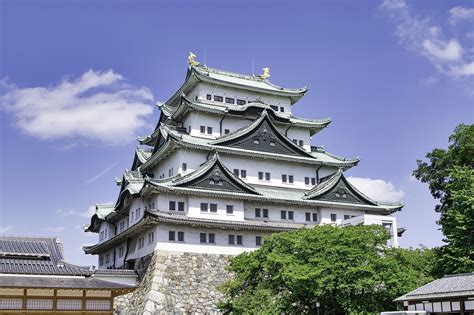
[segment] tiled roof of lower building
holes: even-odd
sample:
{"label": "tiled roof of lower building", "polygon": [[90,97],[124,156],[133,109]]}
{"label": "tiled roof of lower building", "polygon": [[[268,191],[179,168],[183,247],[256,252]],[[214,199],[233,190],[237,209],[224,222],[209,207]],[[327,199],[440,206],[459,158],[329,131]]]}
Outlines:
{"label": "tiled roof of lower building", "polygon": [[49,277],[15,276],[0,276],[0,287],[7,288],[56,288],[79,289],[134,289],[134,286],[119,283],[96,279],[92,277]]}
{"label": "tiled roof of lower building", "polygon": [[0,236],[0,273],[5,274],[25,274],[48,275],[89,275],[93,273],[93,269],[89,267],[77,266],[64,261],[63,249],[60,240],[54,237],[41,237],[37,238],[31,237],[7,236]]}
{"label": "tiled roof of lower building", "polygon": [[474,273],[469,273],[465,274],[460,274],[448,275],[440,279],[435,280],[400,297],[395,300],[396,301],[418,300],[425,299],[440,298],[464,296],[474,296]]}

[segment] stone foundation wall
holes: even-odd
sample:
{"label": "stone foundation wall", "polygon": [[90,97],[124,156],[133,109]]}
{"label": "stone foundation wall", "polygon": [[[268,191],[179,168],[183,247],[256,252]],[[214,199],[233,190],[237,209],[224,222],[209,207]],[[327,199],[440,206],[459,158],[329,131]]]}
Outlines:
{"label": "stone foundation wall", "polygon": [[214,305],[223,295],[215,289],[231,276],[225,269],[228,265],[230,256],[225,255],[186,253],[157,251],[152,255],[145,257],[138,263],[139,285],[134,292],[115,298],[114,307],[116,314],[221,314]]}

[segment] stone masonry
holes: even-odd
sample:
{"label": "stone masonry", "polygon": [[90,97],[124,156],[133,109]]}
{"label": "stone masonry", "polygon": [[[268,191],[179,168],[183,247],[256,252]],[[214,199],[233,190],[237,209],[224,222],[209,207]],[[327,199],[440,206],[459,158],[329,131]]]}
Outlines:
{"label": "stone masonry", "polygon": [[229,264],[230,255],[223,255],[156,251],[152,255],[142,258],[137,267],[139,274],[139,285],[134,292],[115,298],[114,305],[115,314],[220,314],[215,305],[223,296],[217,289],[224,281],[228,280],[230,275],[226,268]]}

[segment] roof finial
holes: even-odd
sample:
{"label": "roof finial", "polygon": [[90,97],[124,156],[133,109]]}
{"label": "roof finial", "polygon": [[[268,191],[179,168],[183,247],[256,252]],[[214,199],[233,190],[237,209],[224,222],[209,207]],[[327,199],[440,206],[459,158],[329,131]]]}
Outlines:
{"label": "roof finial", "polygon": [[268,67],[264,67],[266,68],[262,68],[263,72],[259,77],[265,80],[269,78],[270,76],[270,68]]}
{"label": "roof finial", "polygon": [[195,60],[196,56],[197,57],[193,52],[189,52],[188,59],[188,64],[191,66],[197,65],[200,63]]}

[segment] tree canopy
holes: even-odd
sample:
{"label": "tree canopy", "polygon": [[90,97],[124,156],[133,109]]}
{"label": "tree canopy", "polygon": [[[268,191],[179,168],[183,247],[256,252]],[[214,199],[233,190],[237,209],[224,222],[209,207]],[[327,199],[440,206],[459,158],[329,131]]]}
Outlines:
{"label": "tree canopy", "polygon": [[221,287],[226,297],[218,306],[225,312],[243,314],[257,313],[262,314],[288,313],[315,314],[317,301],[321,306],[321,314],[371,313],[394,308],[393,299],[431,280],[430,274],[433,263],[433,254],[431,250],[425,249],[412,250],[391,248],[386,245],[389,238],[387,231],[382,226],[360,226],[338,227],[324,224],[313,228],[275,234],[267,238],[261,248],[253,252],[241,254],[231,260],[230,269],[235,276]]}
{"label": "tree canopy", "polygon": [[416,178],[427,184],[434,198],[439,199],[440,203],[435,207],[435,211],[440,212],[440,218],[438,222],[445,237],[446,245],[438,249],[439,259],[437,270],[438,275],[470,272],[474,272],[474,125],[459,124],[449,138],[450,144],[446,150],[437,148],[426,154],[427,161],[417,160],[418,168],[412,173]]}

